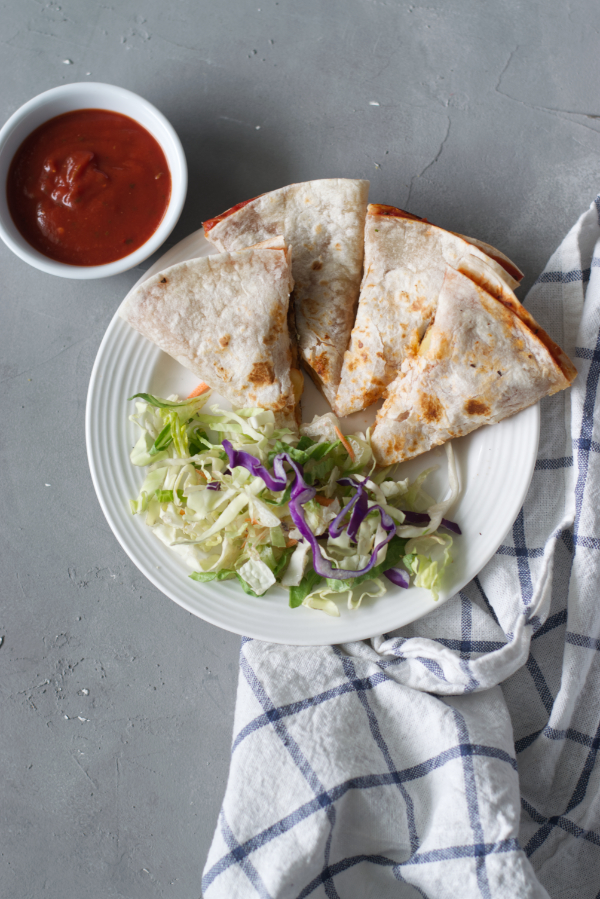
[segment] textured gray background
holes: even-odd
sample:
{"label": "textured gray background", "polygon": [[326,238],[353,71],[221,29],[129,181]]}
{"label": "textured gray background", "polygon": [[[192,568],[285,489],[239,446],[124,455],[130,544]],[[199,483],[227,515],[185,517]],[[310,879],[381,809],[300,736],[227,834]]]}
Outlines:
{"label": "textured gray background", "polygon": [[[0,121],[37,93],[62,83],[87,79],[118,84],[142,94],[166,114],[183,140],[190,171],[189,199],[168,247],[235,202],[294,181],[335,176],[370,178],[372,201],[400,205],[441,225],[489,241],[507,253],[526,271],[525,289],[532,283],[560,239],[597,193],[600,155],[599,8],[597,2],[462,0],[413,3],[378,0],[123,0],[112,5],[91,0],[4,0],[0,5]],[[0,435],[1,556],[0,659],[0,895],[12,899],[200,898],[200,878],[226,781],[240,640],[189,615],[147,583],[115,541],[95,498],[86,460],[84,418],[87,385],[97,348],[118,303],[139,276],[139,269],[105,281],[80,282],[57,279],[31,269],[0,244],[2,324],[0,331],[1,430]]]}

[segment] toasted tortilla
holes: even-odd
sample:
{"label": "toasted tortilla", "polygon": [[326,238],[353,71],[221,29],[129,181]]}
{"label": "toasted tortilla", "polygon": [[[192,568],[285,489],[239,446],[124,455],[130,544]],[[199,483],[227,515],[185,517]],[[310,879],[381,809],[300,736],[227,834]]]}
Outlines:
{"label": "toasted tortilla", "polygon": [[132,326],[237,407],[254,406],[272,410],[281,422],[299,422],[298,404],[303,385],[302,373],[293,367],[293,353],[287,321],[290,291],[293,285],[291,274],[291,253],[280,238],[260,247],[196,259],[175,265],[149,279],[127,296],[118,313]]}
{"label": "toasted tortilla", "polygon": [[498,422],[569,386],[577,373],[569,359],[522,308],[514,296],[510,303],[494,297],[468,277],[447,266],[434,320],[417,353],[406,358],[396,379],[388,386],[388,398],[378,413],[371,443],[378,463],[385,466],[412,458],[452,438],[463,436],[484,425]]}
{"label": "toasted tortilla", "polygon": [[300,356],[314,381],[330,403],[334,401],[339,383],[344,353],[347,348],[354,320],[362,270],[364,226],[369,182],[349,179],[328,179],[290,185],[243,203],[204,223],[205,236],[221,250],[233,251],[252,245],[275,234],[282,234],[293,250],[294,306]]}
{"label": "toasted tortilla", "polygon": [[499,265],[502,270],[501,277],[510,288],[514,290],[518,287],[524,276],[523,272],[506,256],[494,247],[482,241],[455,232],[456,236],[461,238],[475,247],[479,248],[482,252]]}
{"label": "toasted tortilla", "polygon": [[437,227],[424,220],[391,206],[369,205],[365,228],[365,249],[364,270],[355,325],[352,331],[349,349],[345,355],[339,388],[333,407],[338,415],[345,416],[363,409],[385,396],[387,387],[396,376],[406,357],[417,352],[423,335],[433,319],[447,266],[458,269],[464,257],[474,258],[486,265],[495,279],[510,288],[518,284],[519,270],[502,254],[488,246]]}
{"label": "toasted tortilla", "polygon": [[[455,232],[449,232],[484,251],[483,252],[500,265],[504,270],[503,277],[510,288],[515,289],[524,277],[523,272],[504,254],[489,244],[477,239]],[[422,218],[399,208],[387,205],[377,204],[371,204],[370,208],[374,214],[386,215],[413,220],[427,224],[431,224],[426,218]]]}

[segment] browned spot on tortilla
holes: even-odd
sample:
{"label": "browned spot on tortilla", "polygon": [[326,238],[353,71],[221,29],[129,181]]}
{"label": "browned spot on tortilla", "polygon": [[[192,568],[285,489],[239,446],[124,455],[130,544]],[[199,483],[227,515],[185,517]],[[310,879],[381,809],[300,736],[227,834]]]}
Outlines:
{"label": "browned spot on tortilla", "polygon": [[220,345],[224,348],[228,346],[231,338],[229,334],[227,334],[222,336],[219,340]]}
{"label": "browned spot on tortilla", "polygon": [[325,353],[315,357],[312,361],[312,366],[317,375],[321,378],[323,382],[327,383],[330,373],[330,364],[328,356]]}
{"label": "browned spot on tortilla", "polygon": [[321,261],[319,260],[315,260],[312,264],[311,268],[316,271],[318,271],[322,269],[323,265]]}
{"label": "browned spot on tortilla", "polygon": [[474,399],[469,399],[464,406],[466,413],[470,415],[485,415],[489,414],[490,410],[488,405],[480,400]]}
{"label": "browned spot on tortilla", "polygon": [[452,357],[453,341],[452,335],[440,330],[436,330],[435,337],[431,342],[426,354],[428,359],[446,359]]}
{"label": "browned spot on tortilla", "polygon": [[230,375],[228,371],[222,366],[217,364],[215,365],[215,369],[218,373],[221,379],[227,383],[230,379]]}
{"label": "browned spot on tortilla", "polygon": [[397,422],[400,423],[404,421],[409,417],[410,413],[409,411],[404,411],[404,412],[400,414],[397,418]]}
{"label": "browned spot on tortilla", "polygon": [[359,365],[359,360],[355,358],[350,360],[347,364],[347,368],[349,372],[353,372]]}
{"label": "browned spot on tortilla", "polygon": [[405,439],[395,434],[390,448],[393,452],[400,453],[404,452],[405,443]]}
{"label": "browned spot on tortilla", "polygon": [[368,214],[403,218],[423,222],[427,222],[427,220],[395,207],[387,205],[377,204],[370,204],[368,207]]}
{"label": "browned spot on tortilla", "polygon": [[162,277],[160,281],[161,284],[164,284],[168,283],[166,277]]}
{"label": "browned spot on tortilla", "polygon": [[361,349],[363,348],[363,343],[360,341],[358,341],[358,348]]}
{"label": "browned spot on tortilla", "polygon": [[382,386],[371,386],[371,388],[365,392],[361,394],[361,403],[363,409],[370,405],[374,403],[381,398],[384,387]]}
{"label": "browned spot on tortilla", "polygon": [[286,315],[281,307],[278,307],[273,313],[270,320],[269,329],[263,340],[264,343],[268,345],[275,343],[281,335],[284,329],[287,320]]}
{"label": "browned spot on tortilla", "polygon": [[421,394],[420,399],[420,406],[423,419],[427,422],[435,422],[441,419],[443,412],[443,407],[437,397],[427,394]]}
{"label": "browned spot on tortilla", "polygon": [[410,334],[407,344],[406,349],[407,353],[417,354],[420,346],[421,340],[418,329],[416,327]]}
{"label": "browned spot on tortilla", "polygon": [[270,385],[275,381],[273,366],[267,362],[254,363],[254,364],[248,377],[250,382],[256,385]]}
{"label": "browned spot on tortilla", "polygon": [[412,311],[417,312],[423,311],[428,305],[427,297],[423,296],[418,296],[411,302],[411,307]]}

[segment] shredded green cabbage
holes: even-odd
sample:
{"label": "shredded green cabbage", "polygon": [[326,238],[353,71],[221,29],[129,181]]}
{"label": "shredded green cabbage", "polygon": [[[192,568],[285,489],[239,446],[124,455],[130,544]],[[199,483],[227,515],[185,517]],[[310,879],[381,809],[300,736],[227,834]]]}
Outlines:
{"label": "shredded green cabbage", "polygon": [[[376,472],[369,432],[345,436],[352,454],[337,436],[338,421],[330,412],[297,431],[278,427],[273,412],[256,408],[227,410],[208,404],[209,392],[192,399],[136,394],[135,413],[129,417],[142,431],[130,455],[132,464],[148,469],[137,498],[129,501],[132,513],[142,517],[158,538],[181,554],[193,571],[191,578],[202,583],[236,578],[245,593],[260,597],[277,584],[289,589],[289,607],[304,606],[339,616],[338,598],[346,597],[349,610],[357,608],[365,598],[374,599],[387,592],[386,569],[403,568],[409,573],[415,586],[428,588],[436,599],[451,557],[452,537],[437,532],[443,514],[458,494],[458,482],[451,449],[449,453],[450,497],[438,504],[424,492],[423,483],[432,469],[421,473],[412,483],[392,478],[392,468]],[[329,525],[353,495],[353,488],[337,482],[351,475],[366,488],[370,506],[380,505],[397,523],[396,535],[379,552],[375,566],[366,574],[344,580],[325,579],[314,573],[311,548],[292,522],[288,504],[293,472],[284,491],[274,492],[242,466],[231,470],[221,441],[229,440],[234,449],[249,453],[270,469],[277,453],[285,452],[302,467],[304,480],[316,489],[316,496],[303,506],[306,523],[319,542],[323,555],[338,568],[358,570],[366,566],[383,535],[379,514],[366,515],[353,542],[344,529],[336,539],[329,535]],[[430,513],[430,527],[404,525],[404,511]]]}

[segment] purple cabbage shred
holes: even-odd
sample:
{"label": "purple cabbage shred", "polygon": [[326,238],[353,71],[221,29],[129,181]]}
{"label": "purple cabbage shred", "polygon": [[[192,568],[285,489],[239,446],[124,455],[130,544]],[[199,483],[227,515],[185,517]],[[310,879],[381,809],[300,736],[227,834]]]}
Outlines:
{"label": "purple cabbage shred", "polygon": [[[289,503],[291,517],[295,525],[311,547],[313,560],[313,567],[316,573],[325,578],[340,580],[356,578],[370,571],[375,565],[379,551],[391,540],[395,532],[395,524],[391,517],[378,505],[368,506],[364,486],[349,478],[339,481],[357,488],[357,492],[347,507],[352,506],[352,513],[348,528],[349,537],[355,539],[358,528],[368,513],[376,511],[380,514],[382,526],[387,535],[374,549],[368,564],[360,570],[337,568],[323,556],[317,539],[306,522],[302,506],[315,497],[317,490],[304,482],[302,466],[295,462],[288,453],[283,452],[276,455],[273,460],[273,473],[269,472],[255,456],[242,450],[235,450],[229,440],[224,440],[223,444],[231,468],[242,466],[253,475],[262,479],[268,489],[277,492],[284,490],[287,486],[287,474],[282,463],[287,462],[293,470],[295,476],[292,485]],[[332,523],[341,522],[340,513]],[[350,532],[351,527],[354,534],[353,538]]]}
{"label": "purple cabbage shred", "polygon": [[398,568],[392,568],[383,572],[384,574],[392,583],[405,589],[409,588],[409,576],[406,571]]}
{"label": "purple cabbage shred", "polygon": [[[427,525],[430,521],[430,516],[426,513],[419,513],[407,511],[403,511],[405,518],[404,524],[408,525],[423,526]],[[447,519],[443,518],[440,525],[458,535],[463,534],[458,524]]]}

